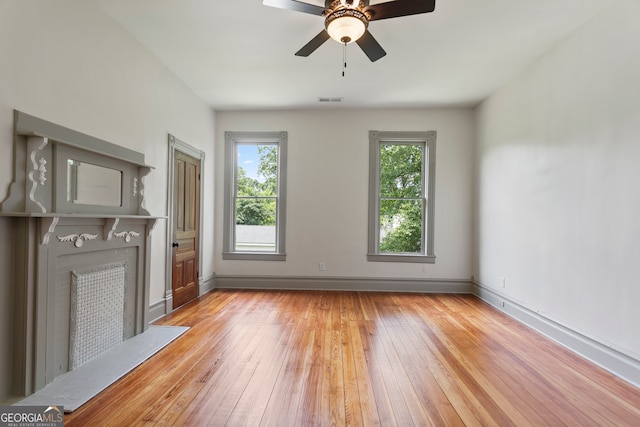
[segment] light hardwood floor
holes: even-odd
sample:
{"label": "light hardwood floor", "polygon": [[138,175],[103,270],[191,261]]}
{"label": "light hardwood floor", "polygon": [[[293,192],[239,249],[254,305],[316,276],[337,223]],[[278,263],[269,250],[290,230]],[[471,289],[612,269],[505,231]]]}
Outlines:
{"label": "light hardwood floor", "polygon": [[294,291],[233,291],[217,290],[198,299],[155,323],[161,325],[189,325],[191,330],[71,415],[66,415],[66,426],[135,425],[292,426],[393,425],[542,426],[640,426],[640,390],[620,380],[501,313],[473,296],[352,292]]}

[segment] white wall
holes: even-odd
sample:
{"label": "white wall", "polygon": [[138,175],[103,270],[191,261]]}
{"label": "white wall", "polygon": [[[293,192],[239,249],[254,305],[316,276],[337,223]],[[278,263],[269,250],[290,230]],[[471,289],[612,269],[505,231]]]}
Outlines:
{"label": "white wall", "polygon": [[[640,83],[640,2],[633,0],[615,0],[609,7],[546,54],[513,81],[486,100],[478,109],[478,138],[474,274],[481,284],[498,291],[526,307],[640,361],[640,281]],[[506,278],[506,288],[500,288],[501,276]]]}
{"label": "white wall", "polygon": [[[204,151],[206,155],[204,185],[213,180],[214,113],[128,34],[90,2],[61,0],[51,1],[0,0],[0,199],[4,198],[13,174],[12,120],[15,109],[61,125],[144,153],[148,164],[156,167],[146,179],[147,208],[153,215],[166,215],[168,133]],[[12,284],[11,235],[9,218],[0,219],[0,343],[11,343]],[[162,221],[152,233],[151,304],[163,298],[165,286],[165,225]],[[213,225],[204,221],[204,262],[201,273],[205,277],[213,275]],[[10,392],[10,345],[3,345],[0,351],[0,398]],[[205,199],[205,218],[213,216],[213,197]],[[211,194],[212,186],[206,193]]]}
{"label": "white wall", "polygon": [[[321,277],[470,279],[472,259],[471,228],[474,118],[472,109],[348,110],[319,110],[313,111],[216,112],[216,196],[215,235],[219,236],[215,250],[216,275],[249,275]],[[436,169],[435,264],[427,265],[425,273],[422,264],[366,262],[367,238],[369,156],[368,130],[398,131],[403,130],[437,130]],[[221,257],[222,247],[224,131],[288,131],[287,254],[287,262],[271,262],[223,261]],[[320,273],[318,265],[322,261],[326,263],[326,271]]]}

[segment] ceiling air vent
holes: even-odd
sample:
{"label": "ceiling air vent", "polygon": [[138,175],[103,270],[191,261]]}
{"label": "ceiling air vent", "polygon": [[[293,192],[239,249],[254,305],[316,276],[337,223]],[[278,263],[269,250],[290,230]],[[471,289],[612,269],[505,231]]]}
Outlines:
{"label": "ceiling air vent", "polygon": [[342,101],[343,97],[318,97],[318,101],[322,103],[338,103]]}

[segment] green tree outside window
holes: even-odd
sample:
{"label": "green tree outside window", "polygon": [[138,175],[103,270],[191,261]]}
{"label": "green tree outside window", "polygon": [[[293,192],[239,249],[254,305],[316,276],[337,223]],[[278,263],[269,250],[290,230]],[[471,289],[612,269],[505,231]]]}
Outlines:
{"label": "green tree outside window", "polygon": [[259,164],[257,168],[257,179],[250,177],[242,166],[238,166],[237,174],[236,223],[240,225],[266,225],[275,226],[276,220],[277,174],[278,169],[277,158],[277,145],[258,145]]}
{"label": "green tree outside window", "polygon": [[419,144],[380,144],[380,203],[379,208],[380,228],[379,253],[421,253],[423,249],[423,236],[424,188],[423,167],[424,147]]}

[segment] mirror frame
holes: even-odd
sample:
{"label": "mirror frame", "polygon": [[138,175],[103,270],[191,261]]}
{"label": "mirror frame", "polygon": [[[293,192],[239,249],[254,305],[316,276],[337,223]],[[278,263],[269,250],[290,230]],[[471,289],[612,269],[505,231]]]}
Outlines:
{"label": "mirror frame", "polygon": [[[38,216],[66,214],[138,216],[150,216],[144,205],[144,178],[152,168],[144,163],[144,154],[64,127],[38,118],[16,110],[14,114],[14,177],[9,190],[9,195],[0,205],[0,214],[28,214],[32,216]],[[67,159],[82,161],[104,167],[118,170],[122,172],[121,206],[110,206],[70,203],[66,198],[67,184]]]}

